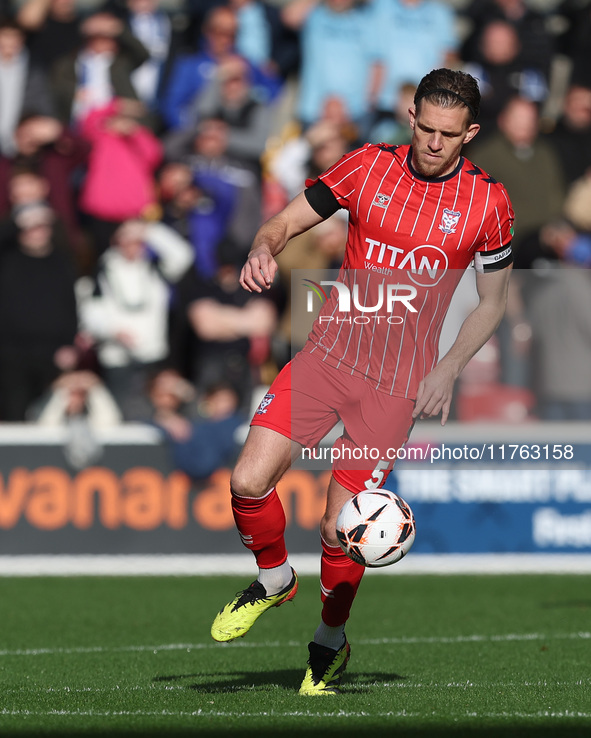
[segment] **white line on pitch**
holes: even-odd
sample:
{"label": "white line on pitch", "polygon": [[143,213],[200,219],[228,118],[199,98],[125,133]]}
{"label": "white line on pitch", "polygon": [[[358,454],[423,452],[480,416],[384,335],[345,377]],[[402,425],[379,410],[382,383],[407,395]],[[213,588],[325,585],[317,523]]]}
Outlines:
{"label": "white line on pitch", "polygon": [[[223,644],[217,643],[177,644],[143,645],[115,647],[81,647],[4,650],[0,651],[0,657],[35,656],[42,655],[140,652],[181,651],[203,650],[227,648],[270,648],[301,647],[306,644],[298,641],[292,641],[282,642],[236,642]],[[359,646],[388,645],[445,644],[453,644],[495,642],[515,642],[549,640],[591,640],[591,632],[577,632],[575,633],[553,634],[532,633],[519,634],[479,635],[440,637],[403,637],[397,638],[363,639],[353,642]]]}
{"label": "white line on pitch", "polygon": [[[434,710],[424,713],[401,711],[374,712],[364,711],[347,711],[343,710],[327,712],[295,711],[278,711],[274,710],[254,712],[197,710],[193,711],[172,711],[168,710],[154,711],[137,710],[133,711],[53,710],[43,711],[2,709],[0,716],[74,717],[184,717],[229,718],[292,717],[328,718],[377,717],[395,717],[400,718],[437,717],[438,713]],[[451,714],[455,719],[472,718],[504,719],[577,718],[591,719],[591,713],[569,710],[531,712],[472,712]],[[451,717],[446,712],[445,717]]]}
{"label": "white line on pitch", "polygon": [[[0,577],[41,576],[168,576],[252,575],[254,560],[249,552],[233,554],[195,554],[179,555],[169,554],[135,555],[131,554],[59,555],[0,555]],[[591,573],[591,553],[481,554],[413,554],[394,566],[368,570],[365,575],[378,576],[430,574],[437,575],[462,574],[482,575],[489,574],[566,574],[587,575]],[[318,575],[320,571],[320,558],[317,553],[303,554],[290,554],[290,561],[299,575]]]}

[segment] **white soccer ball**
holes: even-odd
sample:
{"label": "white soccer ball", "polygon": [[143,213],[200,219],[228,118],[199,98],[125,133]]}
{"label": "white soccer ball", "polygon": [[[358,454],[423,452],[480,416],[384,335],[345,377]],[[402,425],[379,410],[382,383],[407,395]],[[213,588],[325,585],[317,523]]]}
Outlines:
{"label": "white soccer ball", "polygon": [[336,534],[342,549],[352,560],[366,567],[375,568],[390,565],[402,559],[412,547],[416,533],[415,522],[411,507],[400,497],[386,488],[359,492],[344,504],[337,517]]}

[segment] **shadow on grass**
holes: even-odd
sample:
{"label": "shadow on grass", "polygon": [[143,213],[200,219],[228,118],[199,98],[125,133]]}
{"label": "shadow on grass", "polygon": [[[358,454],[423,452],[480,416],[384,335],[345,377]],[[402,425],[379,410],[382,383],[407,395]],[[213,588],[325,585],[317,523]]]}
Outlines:
{"label": "shadow on grass", "polygon": [[[231,693],[241,691],[268,691],[279,688],[293,693],[297,691],[303,677],[303,669],[288,669],[262,672],[236,672],[221,674],[209,674],[205,673],[193,674],[162,675],[154,678],[153,683],[185,683],[186,688],[204,694],[210,694]],[[343,694],[367,692],[371,687],[406,679],[397,673],[363,673],[357,672],[351,675],[345,674],[342,681]],[[194,679],[199,679],[198,683],[190,681]]]}
{"label": "shadow on grass", "polygon": [[[243,690],[264,691],[279,687],[291,690],[295,689],[295,684],[299,685],[302,677],[302,670],[287,669],[262,672],[240,671],[222,674],[212,673],[165,675],[155,677],[152,682],[159,683],[166,682],[184,684],[187,689],[207,694],[229,693]],[[196,678],[199,682],[191,682]]]}

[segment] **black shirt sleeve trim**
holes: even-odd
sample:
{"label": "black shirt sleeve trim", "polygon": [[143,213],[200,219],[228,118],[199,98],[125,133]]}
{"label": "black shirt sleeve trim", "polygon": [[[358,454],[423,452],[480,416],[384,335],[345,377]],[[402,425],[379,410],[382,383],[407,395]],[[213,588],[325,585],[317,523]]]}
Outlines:
{"label": "black shirt sleeve trim", "polygon": [[313,184],[304,191],[305,196],[308,202],[318,215],[325,219],[328,218],[341,208],[337,200],[329,187],[325,183],[320,180],[316,180]]}

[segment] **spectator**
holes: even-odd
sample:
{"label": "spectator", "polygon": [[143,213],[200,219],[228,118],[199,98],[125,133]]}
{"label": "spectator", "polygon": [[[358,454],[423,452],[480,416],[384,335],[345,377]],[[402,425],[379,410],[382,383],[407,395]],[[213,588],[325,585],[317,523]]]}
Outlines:
{"label": "spectator", "polygon": [[[585,268],[591,268],[591,235],[588,230],[582,231],[578,230],[572,223],[565,219],[559,219],[546,225],[541,229],[539,238],[543,253],[547,261],[559,261],[566,266]],[[565,212],[568,213],[569,197],[565,205]],[[585,222],[589,223],[588,208]],[[535,261],[532,266],[536,266]]]}
{"label": "spectator", "polygon": [[224,121],[228,126],[228,141],[226,151],[228,155],[252,164],[255,168],[260,169],[260,160],[264,150],[269,132],[269,107],[258,100],[250,77],[250,67],[242,57],[235,55],[226,58],[217,67],[214,77],[204,85],[201,93],[196,97],[187,114],[187,128],[196,126],[198,121],[213,118]]}
{"label": "spectator", "polygon": [[227,238],[228,225],[236,202],[236,188],[214,174],[204,171],[194,175],[188,165],[181,163],[171,163],[164,166],[159,176],[161,202],[163,209],[162,221],[172,227],[192,245],[194,253],[194,266],[197,274],[206,279],[214,276],[218,266],[217,255],[220,245]]}
{"label": "spectator", "polygon": [[[135,38],[139,40],[149,54],[149,58],[140,66],[132,72],[131,79],[137,94],[151,112],[156,113],[159,98],[173,59],[179,48],[179,34],[175,30],[171,13],[163,8],[160,0],[123,0],[119,3],[112,0],[105,6],[123,19]],[[159,120],[154,122],[155,126],[160,124]]]}
{"label": "spectator", "polygon": [[564,29],[558,38],[558,50],[568,58],[571,64],[570,83],[591,88],[591,68],[589,64],[589,57],[591,49],[591,4],[586,0],[579,2],[575,0],[562,0],[558,6],[558,12],[566,22]]}
{"label": "spectator", "polygon": [[[24,167],[15,167],[12,171],[8,184],[8,198],[11,208],[8,215],[0,221],[0,250],[13,244],[18,235],[18,228],[17,223],[20,213],[31,210],[35,206],[48,208],[49,204],[47,198],[49,191],[49,184],[46,179],[38,175],[34,170],[30,170]],[[57,214],[55,214],[52,237],[55,248],[71,260],[75,259],[75,251],[71,248],[64,225]]]}
{"label": "spectator", "polygon": [[262,195],[259,168],[243,159],[228,154],[229,137],[229,126],[221,119],[205,119],[200,122],[195,133],[169,136],[165,142],[166,158],[170,161],[181,162],[189,164],[196,184],[215,197],[218,202],[223,196],[221,182],[227,192],[232,188],[234,195],[234,203],[225,234],[229,245],[233,248],[240,259],[245,255],[250,247],[261,220]]}
{"label": "spectator", "polygon": [[30,50],[32,63],[48,69],[61,57],[76,50],[80,44],[82,37],[80,32],[81,18],[75,0],[26,0],[20,7],[17,14],[18,23],[30,36],[28,45]]}
{"label": "spectator", "polygon": [[291,349],[288,359],[305,344],[316,315],[307,312],[305,290],[301,290],[302,278],[309,278],[317,282],[326,279],[331,280],[342,263],[347,236],[348,218],[346,211],[339,210],[334,215],[293,240],[293,248],[286,249],[277,256],[280,279],[287,296],[286,307],[281,316],[279,329],[282,337]]}
{"label": "spectator", "polygon": [[298,70],[300,61],[299,46],[299,35],[296,29],[292,29],[284,22],[281,11],[277,6],[261,0],[229,0],[230,6],[235,10],[238,21],[238,28],[236,40],[236,51],[254,65],[284,80],[291,74]]}
{"label": "spectator", "polygon": [[[162,115],[167,125],[172,129],[186,128],[190,123],[187,118],[187,112],[195,98],[202,90],[207,81],[213,78],[218,65],[225,59],[236,54],[235,45],[238,23],[235,12],[230,7],[216,7],[208,14],[203,27],[203,50],[196,53],[181,55],[176,59],[163,94],[161,105]],[[276,96],[279,90],[279,79],[248,62],[250,68],[252,83],[257,96],[261,101],[268,102]]]}
{"label": "spectator", "polygon": [[[591,237],[591,168],[588,168],[583,176],[573,182],[568,189],[564,205],[564,215],[572,226],[588,241]],[[580,245],[578,249],[573,249],[569,255],[567,261],[589,266],[589,256]]]}
{"label": "spectator", "polygon": [[558,153],[563,169],[566,182],[570,184],[584,175],[586,170],[591,166],[591,87],[585,87],[573,84],[568,89],[565,97],[561,115],[554,128],[547,136],[548,140]]}
{"label": "spectator", "polygon": [[374,21],[372,45],[381,44],[384,70],[377,106],[380,111],[391,112],[397,104],[397,96],[403,84],[408,83],[418,84],[423,75],[433,69],[446,66],[451,68],[457,64],[458,57],[457,52],[459,41],[456,30],[456,20],[454,11],[448,4],[437,0],[374,0]]}
{"label": "spectator", "polygon": [[123,22],[113,14],[99,11],[86,18],[81,27],[83,41],[80,49],[57,60],[51,68],[51,82],[58,115],[64,124],[78,123],[90,112],[98,108],[104,108],[114,97],[137,98],[131,79],[132,72],[149,59],[149,53],[125,26]]}
{"label": "spectator", "polygon": [[164,433],[170,449],[174,466],[196,480],[206,479],[216,470],[234,461],[239,449],[236,437],[237,430],[245,421],[245,417],[239,410],[240,400],[236,389],[228,383],[220,382],[207,387],[199,403],[199,413],[196,418],[187,416],[187,407],[195,400],[195,391],[191,384],[174,370],[166,369],[157,374],[150,383],[148,392],[153,410],[152,422]]}
{"label": "spectator", "polygon": [[268,155],[267,162],[268,173],[283,189],[283,200],[284,205],[304,189],[306,178],[314,178],[333,164],[342,156],[353,148],[359,133],[357,128],[349,116],[341,99],[337,97],[330,97],[325,100],[321,118],[318,122],[302,131],[300,127],[288,126],[284,134],[285,141]]}
{"label": "spectator", "polygon": [[19,121],[23,115],[35,112],[44,115],[51,115],[53,111],[52,101],[47,91],[47,84],[42,70],[31,63],[25,44],[25,36],[23,30],[14,23],[6,21],[0,23],[0,91],[1,95],[0,116],[0,152],[5,156],[13,156],[16,150],[15,131]]}
{"label": "spectator", "polygon": [[330,97],[336,97],[341,100],[349,118],[360,127],[366,127],[370,111],[375,107],[381,79],[380,53],[382,48],[376,42],[378,27],[369,8],[355,5],[355,0],[326,0],[314,7],[304,21],[302,29],[302,50],[298,118],[305,128],[320,120],[326,100]]}
{"label": "spectator", "polygon": [[76,204],[77,194],[74,183],[75,176],[86,161],[90,147],[88,143],[67,129],[53,116],[32,115],[22,118],[15,132],[16,151],[13,157],[7,158],[0,157],[0,215],[5,215],[14,203],[9,200],[9,181],[14,170],[26,171],[45,180],[47,189],[44,193],[42,199],[47,199],[66,230],[69,244],[74,253],[79,271],[84,272],[89,268],[90,257],[88,244],[80,225]]}
{"label": "spectator", "polygon": [[186,27],[185,32],[185,46],[191,50],[202,50],[204,38],[203,31],[207,18],[214,9],[227,4],[225,0],[181,0],[179,5],[183,16]]}
{"label": "spectator", "polygon": [[416,85],[412,83],[404,83],[401,87],[396,96],[397,101],[393,110],[378,117],[374,123],[370,132],[370,140],[375,143],[383,142],[392,145],[399,145],[410,144],[412,135],[408,120],[408,109],[414,105],[414,97],[416,90]]}
{"label": "spectator", "polygon": [[237,19],[236,52],[260,69],[269,71],[283,80],[299,69],[299,37],[298,26],[285,21],[284,12],[289,3],[282,7],[264,0],[203,0],[186,0],[185,5],[190,17],[189,39],[192,46],[198,47],[202,41],[202,30],[209,12],[215,7],[228,5],[235,11]]}
{"label": "spectator", "polygon": [[532,68],[539,69],[547,79],[550,73],[550,67],[554,52],[554,37],[550,30],[547,15],[542,11],[538,10],[525,0],[472,0],[461,13],[471,22],[471,30],[466,36],[461,49],[461,58],[465,61],[478,61],[480,40],[483,29],[491,22],[500,21],[510,24],[520,40],[521,58],[524,68]]}
{"label": "spectator", "polygon": [[541,229],[526,240],[515,264],[519,268],[534,268],[540,265],[558,261],[565,266],[591,268],[591,168],[587,168],[583,175],[570,184],[567,190],[561,217],[554,219],[543,225]]}
{"label": "spectator", "polygon": [[[523,57],[521,41],[517,31],[512,24],[504,20],[492,20],[483,27],[479,37],[478,52],[473,61],[466,64],[463,69],[478,79],[482,97],[479,118],[481,134],[487,135],[494,131],[497,117],[510,99],[517,95],[538,103],[543,102],[548,94],[548,78],[540,67],[528,66]],[[482,135],[478,138],[482,143]]]}
{"label": "spectator", "polygon": [[49,185],[48,181],[34,170],[29,169],[22,167],[15,166],[11,171],[6,187],[7,200],[9,207],[7,214],[16,229],[16,225],[15,218],[22,209],[36,204],[48,206]]}
{"label": "spectator", "polygon": [[82,121],[80,133],[92,145],[87,170],[80,194],[79,208],[91,217],[90,226],[94,236],[94,247],[99,255],[108,247],[110,238],[116,229],[124,220],[148,215],[157,202],[155,187],[155,171],[162,159],[163,151],[160,141],[151,131],[140,122],[144,112],[144,105],[137,100],[117,98],[105,107],[93,111]]}
{"label": "spectator", "polygon": [[561,165],[553,148],[539,134],[539,112],[535,103],[520,97],[514,97],[505,106],[498,119],[498,132],[493,134],[480,145],[475,147],[471,157],[477,160],[484,170],[503,183],[511,195],[515,213],[515,234],[513,242],[514,252],[518,254],[521,241],[551,219],[561,214],[565,195],[565,189]]}
{"label": "spectator", "polygon": [[185,311],[193,333],[189,348],[190,378],[200,394],[210,385],[222,380],[240,388],[242,405],[245,410],[249,408],[253,385],[258,382],[260,368],[271,356],[271,339],[276,328],[279,311],[277,289],[262,296],[248,294],[239,284],[239,266],[231,254],[227,256],[222,252],[220,256],[220,264],[214,279],[207,281],[199,279],[185,286],[180,298],[181,306]]}
{"label": "spectator", "polygon": [[545,420],[566,421],[591,421],[591,324],[591,269],[569,268],[563,257],[569,250],[563,237],[549,232],[542,235],[547,248],[556,250],[558,259],[550,263],[551,268],[536,269],[528,291],[527,309],[533,337],[533,365],[535,369],[534,381],[538,396],[540,417]]}
{"label": "spectator", "polygon": [[[513,97],[505,106],[498,118],[498,132],[492,134],[470,154],[470,158],[479,162],[480,166],[492,176],[502,182],[510,193],[515,215],[515,231],[512,244],[515,263],[521,263],[521,248],[547,221],[562,214],[565,190],[561,165],[553,148],[539,134],[539,110],[534,102],[520,97]],[[515,273],[510,285],[506,312],[497,333],[500,342],[502,381],[519,387],[530,386],[530,363],[527,351],[528,335],[520,332],[524,322],[521,275]]]}
{"label": "spectator", "polygon": [[33,420],[40,426],[51,428],[65,428],[67,432],[63,448],[67,462],[75,469],[81,469],[98,461],[102,457],[103,449],[96,432],[118,426],[122,420],[120,411],[111,395],[97,375],[89,371],[72,371],[61,374],[54,382],[42,405],[28,419]]}
{"label": "spectator", "polygon": [[82,328],[97,342],[97,354],[107,386],[122,410],[126,420],[134,419],[142,402],[147,376],[167,358],[169,353],[168,326],[171,286],[180,280],[190,267],[192,255],[190,246],[171,229],[161,223],[147,223],[137,220],[128,220],[115,231],[112,244],[100,259],[98,272],[94,280],[80,280],[77,285]]}
{"label": "spectator", "polygon": [[77,330],[77,314],[74,293],[74,272],[72,264],[53,246],[53,212],[44,205],[33,205],[20,211],[16,221],[19,230],[13,244],[6,246],[0,257],[0,418],[5,421],[23,422],[28,407],[44,393],[59,374],[59,364],[65,347],[72,347]]}

